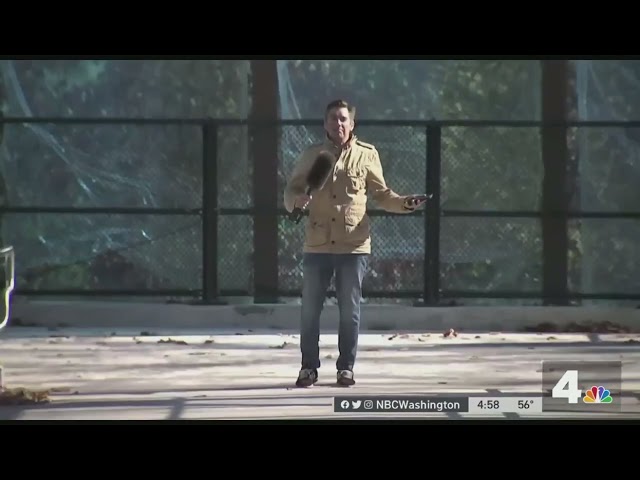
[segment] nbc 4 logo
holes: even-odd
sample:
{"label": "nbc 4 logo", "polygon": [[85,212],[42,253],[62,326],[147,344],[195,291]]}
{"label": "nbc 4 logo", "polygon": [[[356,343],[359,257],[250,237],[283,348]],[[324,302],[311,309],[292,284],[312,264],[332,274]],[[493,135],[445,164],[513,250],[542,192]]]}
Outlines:
{"label": "nbc 4 logo", "polygon": [[567,370],[552,389],[552,398],[561,398],[566,399],[569,404],[576,404],[581,398],[583,403],[592,404],[596,404],[603,403],[608,404],[614,402],[609,390],[602,386],[593,386],[586,391],[583,397],[582,391],[579,387],[578,380],[578,370]]}
{"label": "nbc 4 logo", "polygon": [[609,390],[606,389],[602,386],[593,386],[588,390],[587,390],[583,399],[583,403],[612,403],[613,400]]}

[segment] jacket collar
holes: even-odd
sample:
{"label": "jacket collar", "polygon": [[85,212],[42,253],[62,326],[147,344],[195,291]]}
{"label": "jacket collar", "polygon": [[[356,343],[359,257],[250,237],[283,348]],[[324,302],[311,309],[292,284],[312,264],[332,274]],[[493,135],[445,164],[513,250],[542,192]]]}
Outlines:
{"label": "jacket collar", "polygon": [[335,144],[327,134],[325,134],[324,146],[334,151],[339,151],[349,149],[357,139],[356,135],[352,133],[350,138],[343,147]]}

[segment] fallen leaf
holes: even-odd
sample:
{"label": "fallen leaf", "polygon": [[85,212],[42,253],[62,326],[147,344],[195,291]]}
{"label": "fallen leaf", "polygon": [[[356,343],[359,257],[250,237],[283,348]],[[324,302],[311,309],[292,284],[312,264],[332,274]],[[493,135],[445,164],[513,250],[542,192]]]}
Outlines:
{"label": "fallen leaf", "polygon": [[457,337],[458,335],[456,331],[452,328],[451,327],[448,331],[443,334],[443,337],[446,338],[453,337]]}

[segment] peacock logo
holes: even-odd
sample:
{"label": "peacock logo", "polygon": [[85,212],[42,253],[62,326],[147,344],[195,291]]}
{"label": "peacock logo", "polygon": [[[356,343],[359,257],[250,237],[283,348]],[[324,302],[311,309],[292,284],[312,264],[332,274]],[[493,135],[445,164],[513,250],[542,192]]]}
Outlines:
{"label": "peacock logo", "polygon": [[583,399],[583,403],[612,403],[613,400],[609,390],[602,386],[593,386],[587,390]]}

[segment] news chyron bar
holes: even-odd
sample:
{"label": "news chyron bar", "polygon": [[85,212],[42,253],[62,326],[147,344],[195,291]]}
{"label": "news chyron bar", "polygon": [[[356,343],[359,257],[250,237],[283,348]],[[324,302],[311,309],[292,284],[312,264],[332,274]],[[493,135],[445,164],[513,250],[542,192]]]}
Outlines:
{"label": "news chyron bar", "polygon": [[637,413],[640,417],[640,401],[630,402],[623,409],[622,372],[622,363],[618,361],[578,362],[551,362],[543,361],[541,369],[537,371],[541,376],[541,388],[538,392],[526,393],[510,393],[502,392],[498,395],[463,394],[459,393],[431,395],[362,395],[352,394],[334,397],[333,408],[335,413],[352,414],[389,414],[398,413],[429,414],[465,414],[472,417],[476,416],[512,414],[525,418],[529,416],[544,418],[546,413],[561,414],[604,414]]}
{"label": "news chyron bar", "polygon": [[524,413],[541,413],[542,405],[541,397],[526,397],[522,396],[506,397],[484,396],[462,396],[458,394],[444,395],[409,396],[402,395],[390,396],[363,396],[353,395],[334,397],[334,413],[378,413],[453,414],[497,414],[517,412]]}

